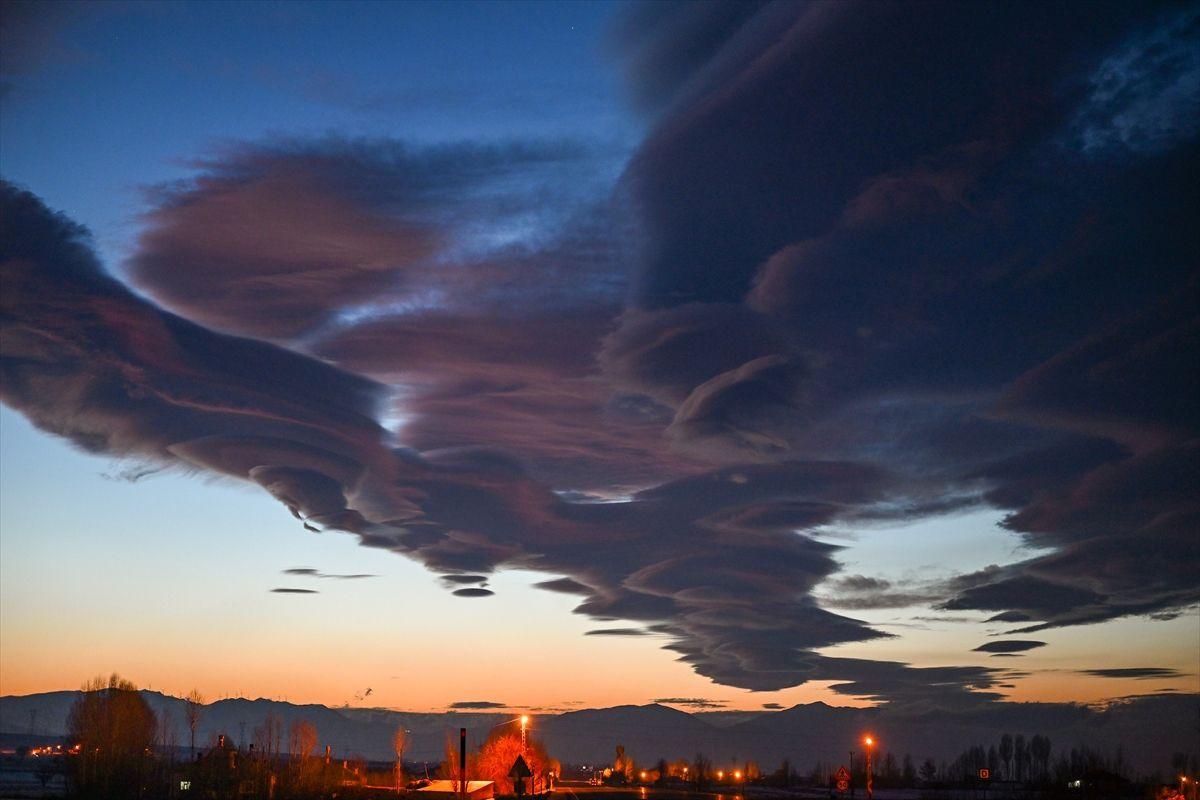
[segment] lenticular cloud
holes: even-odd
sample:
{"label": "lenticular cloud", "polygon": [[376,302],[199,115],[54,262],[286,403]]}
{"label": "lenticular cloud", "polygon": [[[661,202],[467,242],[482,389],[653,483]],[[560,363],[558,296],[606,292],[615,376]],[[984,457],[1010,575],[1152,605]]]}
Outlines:
{"label": "lenticular cloud", "polygon": [[[754,691],[832,680],[836,692],[900,704],[969,706],[998,698],[1006,670],[974,666],[923,667],[826,655],[821,649],[888,635],[830,608],[925,606],[973,613],[1028,631],[1135,615],[1169,616],[1197,602],[1197,408],[1199,244],[1181,233],[1200,212],[1193,176],[1199,145],[1189,116],[1156,112],[1152,146],[1094,146],[1127,130],[1129,107],[1098,102],[1093,78],[1146,41],[1180,52],[1196,37],[1171,8],[930,4],[917,7],[854,2],[713,12],[709,6],[678,6],[645,19],[621,57],[653,128],[612,185],[612,154],[587,145],[537,142],[428,148],[331,138],[250,142],[213,155],[190,180],[155,193],[129,271],[142,296],[104,271],[84,230],[17,187],[3,186],[0,390],[5,403],[83,449],[252,481],[310,527],[349,531],[365,545],[415,559],[443,576],[449,592],[486,602],[488,575],[509,567],[545,572],[541,588],[579,597],[577,611],[606,624],[594,636],[655,636],[701,675]],[[913,520],[977,507],[995,508],[1039,556],[916,587],[894,586],[873,576],[837,577],[839,548],[813,535],[830,526]],[[1146,57],[1124,77],[1138,106],[1158,109],[1189,90],[1167,60]],[[1009,638],[976,649],[1009,657],[1043,643]],[[701,30],[709,49],[683,46]]]}

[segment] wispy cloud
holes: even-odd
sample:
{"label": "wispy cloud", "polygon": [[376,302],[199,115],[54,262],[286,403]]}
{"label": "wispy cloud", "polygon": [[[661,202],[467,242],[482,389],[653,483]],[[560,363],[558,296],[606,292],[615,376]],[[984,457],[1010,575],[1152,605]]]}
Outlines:
{"label": "wispy cloud", "polygon": [[997,654],[1008,654],[1024,652],[1046,646],[1047,642],[1032,640],[1003,640],[987,642],[973,649],[974,652],[981,652]]}
{"label": "wispy cloud", "polygon": [[706,710],[722,708],[729,704],[724,701],[719,701],[703,698],[690,698],[669,697],[665,698],[658,698],[651,701],[654,703],[668,705],[682,706],[700,710]]}
{"label": "wispy cloud", "polygon": [[1169,679],[1185,677],[1189,674],[1174,669],[1158,667],[1139,667],[1135,668],[1103,668],[1079,670],[1078,673],[1094,677],[1135,679],[1140,680]]}
{"label": "wispy cloud", "polygon": [[305,568],[291,568],[281,571],[285,574],[302,577],[309,577],[325,579],[350,580],[377,577],[376,575],[363,573],[348,574],[324,573],[314,568]]}

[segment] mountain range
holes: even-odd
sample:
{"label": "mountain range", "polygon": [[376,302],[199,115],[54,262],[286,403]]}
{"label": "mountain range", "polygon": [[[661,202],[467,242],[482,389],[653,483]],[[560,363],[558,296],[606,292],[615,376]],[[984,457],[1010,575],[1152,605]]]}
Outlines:
{"label": "mountain range", "polygon": [[[640,764],[653,764],[660,758],[691,761],[700,753],[717,767],[755,761],[765,773],[774,771],[786,758],[796,771],[847,763],[851,749],[860,753],[862,736],[869,731],[878,741],[877,757],[911,755],[915,761],[951,761],[971,745],[994,746],[1003,733],[1048,736],[1053,748],[1053,759],[1070,748],[1087,747],[1108,756],[1119,756],[1133,775],[1168,774],[1173,753],[1200,753],[1200,694],[1159,694],[1127,698],[1099,707],[1060,703],[991,703],[971,710],[914,712],[899,709],[834,707],[818,702],[776,711],[750,712],[687,712],[659,704],[581,710],[531,717],[529,736],[542,740],[551,754],[565,764],[611,764],[618,744]],[[467,728],[470,747],[478,747],[495,727],[518,723],[511,713],[413,713],[386,709],[294,704],[278,700],[233,698],[205,704],[196,731],[196,747],[207,747],[222,733],[241,746],[250,743],[269,715],[279,719],[283,749],[287,748],[287,730],[293,722],[304,720],[315,726],[321,746],[330,745],[335,756],[392,760],[392,738],[398,727],[408,731],[404,759],[410,764],[428,763],[430,769],[443,758],[447,746],[457,747],[458,728]],[[21,736],[64,736],[67,716],[80,691],[61,691],[22,696],[0,696],[0,732],[8,742]],[[145,689],[142,694],[158,715],[169,743],[190,746],[184,700]]]}

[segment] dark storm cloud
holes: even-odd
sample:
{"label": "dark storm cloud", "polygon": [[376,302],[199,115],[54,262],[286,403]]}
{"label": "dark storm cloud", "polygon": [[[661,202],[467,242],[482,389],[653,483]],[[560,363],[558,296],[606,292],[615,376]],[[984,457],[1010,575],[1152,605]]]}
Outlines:
{"label": "dark storm cloud", "polygon": [[[655,10],[630,48],[631,75],[661,74],[643,97],[662,115],[624,174],[613,215],[596,195],[604,160],[574,145],[408,147],[391,142],[271,141],[232,147],[157,195],[130,272],[151,295],[215,328],[277,340],[308,355],[212,331],[155,308],[103,273],[80,230],[11,188],[4,193],[3,399],[39,425],[88,449],[252,480],[312,525],[351,531],[367,546],[410,557],[445,576],[484,576],[511,567],[554,575],[542,588],[579,595],[577,614],[658,637],[700,676],[755,691],[828,680],[836,693],[914,708],[970,708],[995,700],[1016,674],[988,667],[927,667],[820,655],[819,649],[888,635],[830,609],[921,603],[1041,628],[1136,614],[1166,616],[1197,602],[1197,510],[1196,293],[1200,243],[1183,233],[1198,214],[1195,135],[1187,115],[1154,112],[1153,132],[1111,141],[1133,112],[1194,99],[1183,49],[1197,35],[1170,6],[843,3],[724,6],[688,3]],[[837,578],[839,549],[812,534],[865,522],[908,521],[984,505],[996,508],[1039,555],[925,587]],[[1134,51],[1120,97],[1099,98],[1101,79]],[[1081,118],[1106,146],[1081,145]]]}
{"label": "dark storm cloud", "polygon": [[493,701],[458,701],[449,705],[448,708],[456,710],[481,710],[507,708],[507,704]]}
{"label": "dark storm cloud", "polygon": [[486,445],[511,451],[537,476],[567,481],[577,489],[607,488],[619,480],[643,486],[655,475],[689,469],[688,460],[671,453],[658,424],[626,409],[592,373],[600,339],[611,330],[627,280],[616,257],[604,175],[609,154],[590,147],[556,142],[486,146],[467,143],[419,148],[395,142],[328,139],[316,141],[267,141],[229,148],[197,166],[195,179],[158,188],[129,273],[151,295],[197,320],[231,332],[271,338],[398,388],[385,415],[404,419],[406,444],[420,450]]}
{"label": "dark storm cloud", "polygon": [[345,500],[366,470],[364,459],[386,455],[375,445],[381,431],[372,419],[378,385],[274,346],[214,333],[148,304],[100,270],[82,229],[44,209],[35,197],[4,184],[4,224],[1,251],[5,281],[0,323],[3,329],[2,394],[5,403],[21,411],[39,428],[65,437],[89,452],[146,458],[188,469],[206,469],[259,483],[296,512],[353,525],[359,514],[348,511]]}
{"label": "dark storm cloud", "polygon": [[1079,670],[1079,673],[1095,677],[1112,678],[1130,678],[1140,680],[1163,679],[1170,679],[1184,677],[1188,677],[1188,673],[1182,673],[1176,670],[1168,668],[1142,667],[1138,668],[1110,668]]}
{"label": "dark storm cloud", "polygon": [[273,593],[290,594],[313,594],[320,593],[316,590],[299,588],[292,588],[280,587],[269,590]]}
{"label": "dark storm cloud", "polygon": [[586,631],[584,635],[591,636],[607,636],[630,637],[644,636],[649,635],[648,631],[636,628],[610,628],[608,629],[597,629]]}
{"label": "dark storm cloud", "polygon": [[[638,210],[636,309],[625,314],[600,357],[611,377],[671,408],[676,446],[715,459],[798,458],[812,453],[885,467],[913,496],[901,517],[985,503],[1010,512],[1006,525],[1049,554],[902,598],[952,609],[998,611],[993,620],[1041,622],[1026,631],[1135,614],[1171,614],[1200,599],[1195,580],[1198,464],[1197,291],[1200,244],[1183,233],[1200,210],[1196,183],[1200,34],[1195,10],[1175,6],[1109,7],[1094,15],[1068,3],[1031,9],[1004,5],[838,3],[745,10],[750,19],[712,17],[712,9],[662,11],[661,40],[631,48],[634,82],[682,69],[689,77],[660,83],[658,106],[670,108],[630,165],[624,183]],[[681,318],[690,332],[729,327],[731,344],[757,340],[762,350],[720,348],[706,361],[695,346],[668,350]],[[688,24],[711,33],[704,53],[682,47]],[[888,598],[847,597],[842,607],[869,607]],[[791,372],[764,381],[764,368],[784,364]]]}
{"label": "dark storm cloud", "polygon": [[610,388],[594,378],[594,360],[599,338],[611,328],[611,298],[603,297],[592,308],[577,302],[575,309],[544,308],[527,315],[508,309],[490,312],[425,311],[361,323],[311,345],[315,353],[344,367],[406,387],[396,400],[397,412],[406,417],[405,442],[420,450],[476,446],[480,441],[517,455],[532,475],[570,488],[610,490],[613,485],[643,485],[655,476],[698,467],[670,452],[658,423],[627,412],[612,400]]}
{"label": "dark storm cloud", "polygon": [[[629,88],[636,104],[649,111],[675,101],[704,69],[708,60],[749,24],[766,4],[763,0],[729,3],[702,0],[694,3],[670,2],[645,3],[631,6],[625,17],[616,24],[610,34],[609,45],[621,58],[630,74]],[[743,57],[752,57],[754,50],[747,47]]]}
{"label": "dark storm cloud", "polygon": [[[619,290],[623,283],[604,252],[603,221],[587,192],[595,192],[603,159],[587,148],[570,143],[492,145],[462,144],[419,148],[392,141],[330,139],[318,141],[273,141],[231,147],[209,160],[196,162],[197,178],[156,188],[149,196],[155,205],[128,270],[135,281],[163,303],[203,324],[231,332],[281,340],[296,337],[351,314],[443,306],[447,298],[476,305],[544,302],[572,294],[581,280],[596,292]],[[555,252],[569,246],[571,263]]]}
{"label": "dark storm cloud", "polygon": [[916,712],[937,708],[965,710],[989,704],[1003,696],[997,691],[1005,680],[1015,675],[1012,671],[986,667],[912,667],[904,663],[823,657],[819,656],[811,660],[816,680],[850,680],[831,685],[830,689],[839,694],[867,698]]}
{"label": "dark storm cloud", "polygon": [[994,641],[985,643],[975,648],[973,652],[983,652],[997,654],[1009,654],[1022,652],[1046,646],[1046,642],[1031,640],[1003,640],[1001,641]]}

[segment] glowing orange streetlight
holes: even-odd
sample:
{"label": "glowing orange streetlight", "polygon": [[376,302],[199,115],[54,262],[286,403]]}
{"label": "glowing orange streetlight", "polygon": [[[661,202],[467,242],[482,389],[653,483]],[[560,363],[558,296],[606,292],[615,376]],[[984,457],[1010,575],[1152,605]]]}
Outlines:
{"label": "glowing orange streetlight", "polygon": [[866,766],[866,778],[867,800],[873,800],[873,783],[872,760],[872,751],[875,743],[872,736],[868,735],[863,739],[866,746],[867,759]]}
{"label": "glowing orange streetlight", "polygon": [[521,752],[523,756],[526,752],[526,731],[529,718],[526,714],[520,717],[521,733]]}

